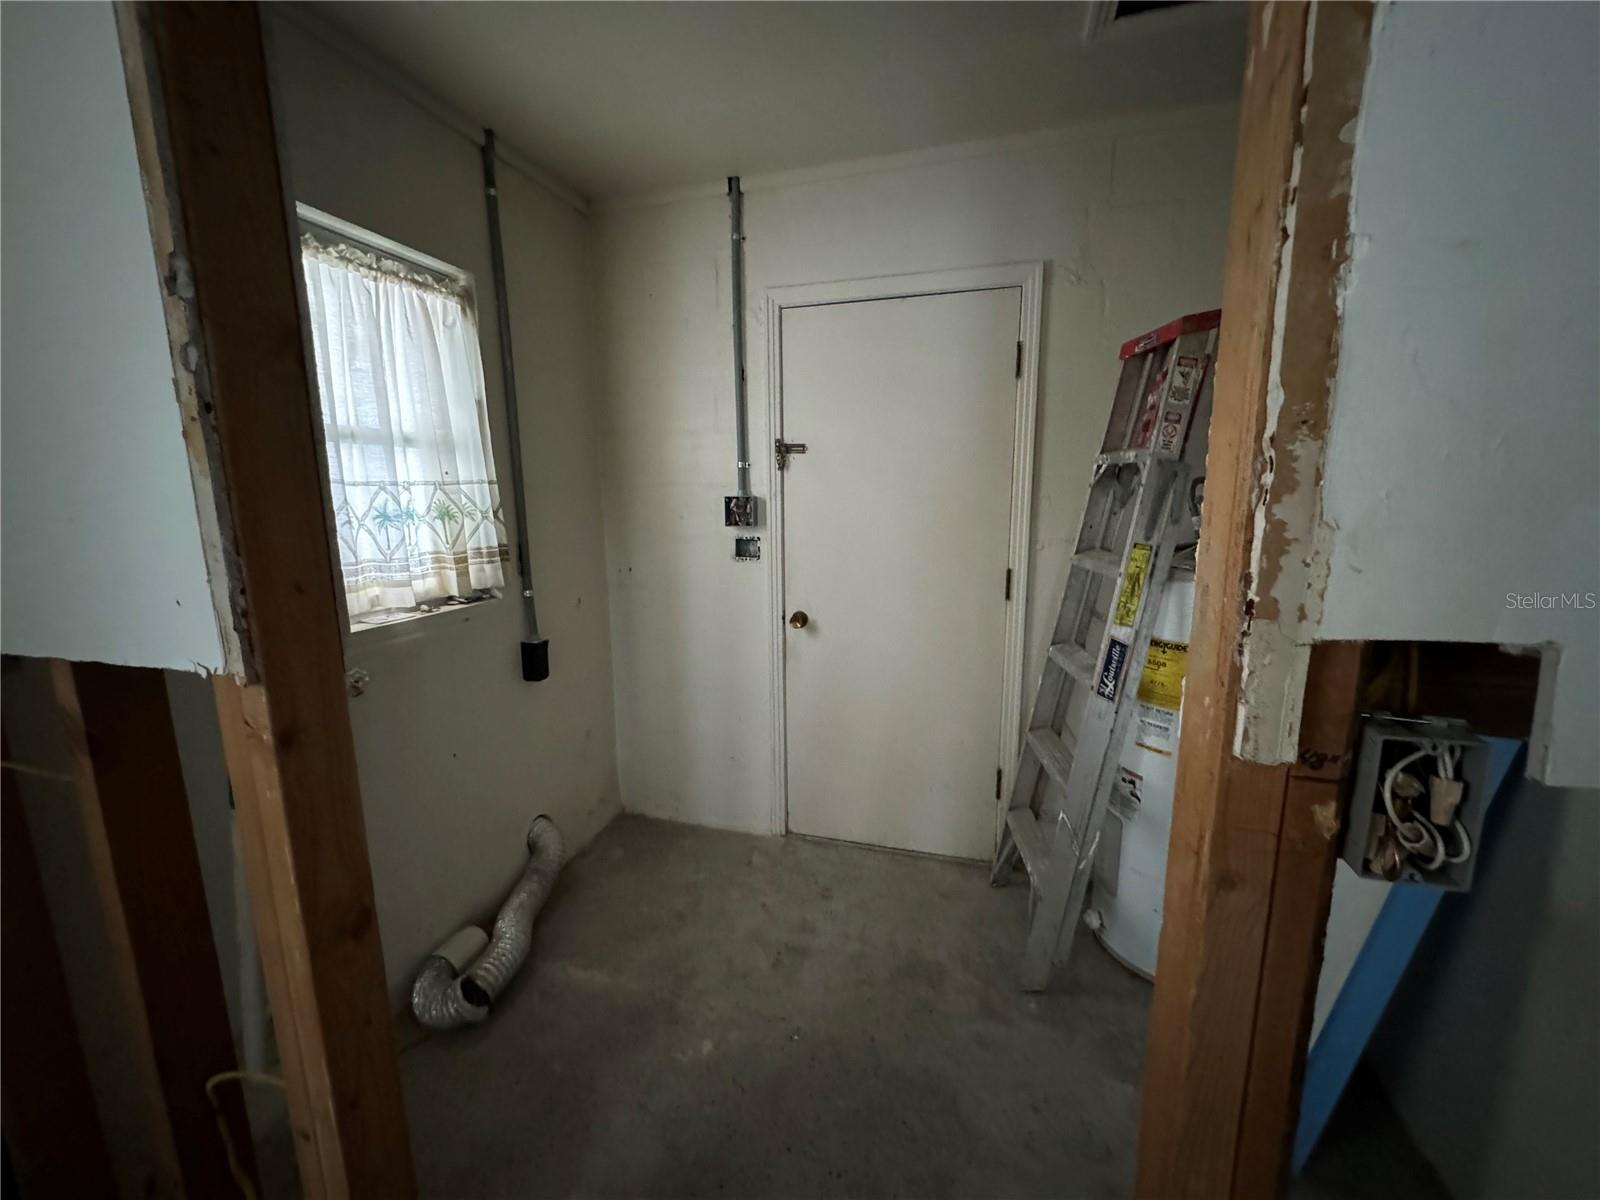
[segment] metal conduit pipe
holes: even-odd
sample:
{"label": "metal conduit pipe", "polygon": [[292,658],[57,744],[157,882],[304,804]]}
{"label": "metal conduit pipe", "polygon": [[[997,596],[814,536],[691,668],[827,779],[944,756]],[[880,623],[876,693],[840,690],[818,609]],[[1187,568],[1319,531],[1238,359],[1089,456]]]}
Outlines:
{"label": "metal conduit pipe", "polygon": [[531,824],[528,834],[529,864],[501,907],[492,932],[486,939],[482,931],[472,926],[458,932],[429,956],[415,979],[412,992],[412,1010],[419,1023],[432,1030],[448,1030],[485,1021],[494,1002],[526,960],[531,944],[533,922],[548,896],[565,858],[561,832],[549,816],[540,814]]}
{"label": "metal conduit pipe", "polygon": [[750,496],[750,459],[748,435],[748,400],[747,395],[744,298],[745,283],[743,201],[740,177],[734,176],[727,179],[730,209],[731,257],[730,263],[733,355],[734,361],[736,467],[737,492],[739,496]]}
{"label": "metal conduit pipe", "polygon": [[523,466],[523,446],[516,388],[512,336],[496,174],[496,144],[493,130],[485,128],[482,149],[482,162],[508,435],[517,562],[527,637],[521,644],[521,664],[524,681],[535,682],[549,678],[549,640],[540,636],[533,581]]}

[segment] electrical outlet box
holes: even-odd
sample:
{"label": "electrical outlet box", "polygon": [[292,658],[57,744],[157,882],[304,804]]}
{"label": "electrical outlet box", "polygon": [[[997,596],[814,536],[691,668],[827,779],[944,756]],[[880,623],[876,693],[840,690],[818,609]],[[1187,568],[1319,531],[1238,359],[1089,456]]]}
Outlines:
{"label": "electrical outlet box", "polygon": [[[1481,844],[1481,827],[1488,803],[1487,776],[1490,756],[1489,745],[1461,720],[1434,718],[1412,720],[1379,715],[1364,719],[1342,853],[1343,859],[1360,877],[1430,885],[1453,891],[1468,891]],[[1442,862],[1438,868],[1427,869],[1421,855],[1405,855],[1387,872],[1375,868],[1371,853],[1383,830],[1391,824],[1382,791],[1385,775],[1405,758],[1428,745],[1458,748],[1461,756],[1454,775],[1463,785],[1454,818],[1466,835],[1470,848],[1463,862]],[[1437,769],[1436,760],[1430,756],[1414,761],[1406,770],[1425,784]],[[1450,852],[1458,852],[1460,833],[1447,829],[1443,836]],[[1426,816],[1428,801],[1423,796],[1418,807]]]}
{"label": "electrical outlet box", "polygon": [[758,523],[758,503],[756,497],[745,495],[724,496],[724,513],[725,527],[736,528],[744,528],[755,527]]}
{"label": "electrical outlet box", "polygon": [[757,536],[742,536],[734,538],[734,557],[736,561],[748,562],[759,561],[761,556],[761,539]]}

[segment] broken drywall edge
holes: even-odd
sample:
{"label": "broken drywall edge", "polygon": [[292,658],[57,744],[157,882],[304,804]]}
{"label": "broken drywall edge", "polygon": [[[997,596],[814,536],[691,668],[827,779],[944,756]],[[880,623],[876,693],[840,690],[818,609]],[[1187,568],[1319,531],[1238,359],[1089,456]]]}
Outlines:
{"label": "broken drywall edge", "polygon": [[[1311,647],[1319,634],[1335,529],[1324,517],[1321,488],[1339,359],[1343,298],[1352,278],[1353,147],[1361,109],[1333,133],[1343,158],[1318,161],[1335,169],[1331,178],[1310,177],[1314,193],[1310,247],[1297,245],[1308,233],[1300,229],[1303,158],[1319,9],[1314,3],[1308,16],[1303,78],[1307,88],[1300,112],[1301,125],[1291,167],[1273,315],[1261,449],[1262,473],[1255,495],[1245,621],[1240,649],[1242,679],[1235,719],[1234,754],[1249,761],[1278,765],[1295,761]],[[1317,252],[1324,237],[1330,238],[1332,318],[1324,341],[1315,308],[1295,347],[1292,362],[1285,343],[1293,289],[1320,286],[1320,272],[1302,283],[1294,275],[1295,254]],[[1330,229],[1326,202],[1344,200],[1337,231]],[[1370,50],[1358,90],[1365,91]],[[1325,103],[1337,106],[1343,98],[1332,94]]]}
{"label": "broken drywall edge", "polygon": [[1536,688],[1533,719],[1528,742],[1527,774],[1531,778],[1542,780],[1562,777],[1552,769],[1556,767],[1552,746],[1558,674],[1562,657],[1562,648],[1558,644],[1550,643],[1539,647],[1540,665]]}
{"label": "broken drywall edge", "polygon": [[157,128],[165,118],[165,100],[151,55],[148,30],[133,9],[117,8],[115,18],[146,216],[159,283],[174,395],[187,462],[207,584],[221,655],[221,672],[244,679],[252,668],[242,574],[234,539],[231,509],[211,393],[211,381],[197,309],[197,297],[170,152]]}
{"label": "broken drywall edge", "polygon": [[[1294,147],[1279,251],[1265,407],[1260,450],[1262,468],[1255,494],[1241,651],[1241,683],[1235,723],[1234,754],[1253,761],[1288,762],[1277,756],[1283,740],[1292,681],[1284,668],[1295,660],[1279,626],[1276,611],[1264,612],[1263,560],[1276,467],[1274,444],[1284,401],[1281,372],[1298,202],[1298,188],[1303,156],[1303,139]],[[1298,732],[1298,714],[1292,722]]]}

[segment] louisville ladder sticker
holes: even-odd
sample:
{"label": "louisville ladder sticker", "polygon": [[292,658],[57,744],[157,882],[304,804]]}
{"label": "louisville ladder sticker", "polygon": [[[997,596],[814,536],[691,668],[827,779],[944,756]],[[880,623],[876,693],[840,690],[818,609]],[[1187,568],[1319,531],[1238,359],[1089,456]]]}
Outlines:
{"label": "louisville ladder sticker", "polygon": [[1131,628],[1136,620],[1140,602],[1148,575],[1153,548],[1148,544],[1135,543],[1129,551],[1121,591],[1116,604],[1112,620],[1113,625]]}
{"label": "louisville ladder sticker", "polygon": [[1151,638],[1137,693],[1138,707],[1136,729],[1136,745],[1163,755],[1172,755],[1176,747],[1188,647],[1187,643]]}
{"label": "louisville ladder sticker", "polygon": [[1108,642],[1105,659],[1100,672],[1095,693],[1106,700],[1114,700],[1127,656],[1128,646],[1123,642],[1111,637]]}

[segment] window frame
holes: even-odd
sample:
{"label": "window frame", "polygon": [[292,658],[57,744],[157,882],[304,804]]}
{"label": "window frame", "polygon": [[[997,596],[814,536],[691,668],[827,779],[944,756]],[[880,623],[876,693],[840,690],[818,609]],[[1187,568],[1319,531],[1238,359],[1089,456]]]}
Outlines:
{"label": "window frame", "polygon": [[[294,242],[298,252],[301,233],[333,240],[392,259],[433,278],[448,289],[459,293],[477,332],[480,361],[483,353],[475,277],[469,272],[302,202],[294,203],[297,231]],[[422,633],[416,622],[439,617],[429,628],[462,625],[486,605],[503,598],[501,593],[443,603],[426,609],[418,608],[387,621],[369,624],[351,621],[346,591],[342,585],[336,587],[336,598],[341,625],[341,638],[348,653],[352,638],[359,636],[362,649],[411,640]],[[327,463],[328,430],[322,419],[315,351],[310,334],[304,267],[297,257],[297,268],[301,294],[304,353],[312,387],[316,424],[323,451],[318,463],[329,548],[338,574],[339,547]],[[484,428],[492,456],[497,441],[490,418]]]}

